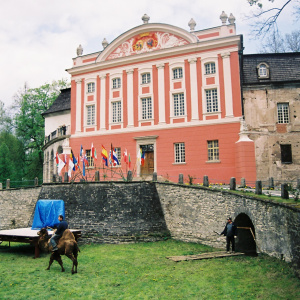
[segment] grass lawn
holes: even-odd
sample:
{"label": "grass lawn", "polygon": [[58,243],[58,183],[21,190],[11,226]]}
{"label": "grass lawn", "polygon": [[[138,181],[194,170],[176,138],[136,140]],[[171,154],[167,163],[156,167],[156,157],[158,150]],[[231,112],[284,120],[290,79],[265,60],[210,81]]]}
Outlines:
{"label": "grass lawn", "polygon": [[71,275],[71,261],[63,255],[63,260],[66,272],[62,273],[58,263],[54,262],[49,272],[45,270],[48,265],[49,255],[44,253],[39,259],[33,259],[34,248],[29,245],[12,243],[10,249],[7,247],[8,243],[4,242],[0,245],[0,264],[1,268],[0,283],[0,299],[94,299],[240,299],[300,299],[300,280],[296,277],[288,264],[282,261],[263,255],[256,257],[241,256],[224,258],[178,262],[174,262],[164,257],[168,256],[198,254],[218,250],[203,245],[169,240],[161,242],[113,245],[103,244],[81,245],[79,257],[78,274]]}

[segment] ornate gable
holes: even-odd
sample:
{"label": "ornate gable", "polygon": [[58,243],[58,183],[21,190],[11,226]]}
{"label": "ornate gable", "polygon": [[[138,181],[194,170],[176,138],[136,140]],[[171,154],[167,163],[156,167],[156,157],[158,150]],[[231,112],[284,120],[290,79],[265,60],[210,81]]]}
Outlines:
{"label": "ornate gable", "polygon": [[144,24],[126,32],[117,38],[103,50],[97,59],[97,62],[101,61],[105,61],[148,52],[169,48],[186,45],[197,41],[196,36],[187,31],[177,27],[163,24]]}

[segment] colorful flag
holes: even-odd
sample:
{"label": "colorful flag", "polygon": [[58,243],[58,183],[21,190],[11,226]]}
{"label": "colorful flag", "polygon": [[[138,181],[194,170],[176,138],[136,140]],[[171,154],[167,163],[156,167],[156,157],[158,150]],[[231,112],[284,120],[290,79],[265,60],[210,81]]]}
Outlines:
{"label": "colorful flag", "polygon": [[91,147],[91,157],[94,158],[94,152],[95,150],[92,142]]}
{"label": "colorful flag", "polygon": [[118,160],[116,151],[114,151],[110,150],[109,160],[110,164],[114,166],[119,165],[119,160]]}
{"label": "colorful flag", "polygon": [[125,163],[128,163],[128,158],[127,149],[125,149],[123,154],[123,158]]}
{"label": "colorful flag", "polygon": [[129,170],[131,167],[131,158],[129,153],[128,164]]}
{"label": "colorful flag", "polygon": [[73,170],[74,171],[76,171],[78,168],[79,167],[78,162],[74,155],[72,149],[71,151],[71,155],[70,156],[74,165]]}
{"label": "colorful flag", "polygon": [[58,166],[59,163],[58,152],[56,152],[56,163]]}
{"label": "colorful flag", "polygon": [[105,163],[106,166],[108,166],[108,155],[107,151],[102,144],[102,150],[101,154],[102,158]]}
{"label": "colorful flag", "polygon": [[82,159],[83,152],[83,148],[81,144],[80,153],[81,154],[79,154]]}
{"label": "colorful flag", "polygon": [[94,159],[98,160],[97,159],[97,157],[96,148],[94,150]]}
{"label": "colorful flag", "polygon": [[83,158],[83,165],[89,166],[89,164],[86,154],[85,154]]}
{"label": "colorful flag", "polygon": [[113,160],[113,147],[111,142],[110,158],[110,162],[111,160],[113,163],[114,158]]}
{"label": "colorful flag", "polygon": [[139,148],[137,154],[137,164],[140,165],[141,163],[142,150],[143,149]]}
{"label": "colorful flag", "polygon": [[57,169],[58,167],[58,174],[60,174],[62,170],[65,165],[65,163],[58,155],[58,162],[59,160],[58,164]]}
{"label": "colorful flag", "polygon": [[71,152],[68,164],[68,176],[71,177],[72,171],[73,170],[75,166],[73,162],[73,159],[72,154]]}
{"label": "colorful flag", "polygon": [[145,152],[142,152],[141,157],[141,165],[144,166],[145,156]]}
{"label": "colorful flag", "polygon": [[86,173],[85,172],[85,162],[83,160],[83,170],[82,173],[84,177]]}

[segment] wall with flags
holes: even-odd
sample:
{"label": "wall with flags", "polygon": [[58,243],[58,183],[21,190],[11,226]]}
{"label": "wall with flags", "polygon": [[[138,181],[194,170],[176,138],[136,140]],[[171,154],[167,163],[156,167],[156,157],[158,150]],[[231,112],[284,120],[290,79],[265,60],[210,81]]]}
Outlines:
{"label": "wall with flags", "polygon": [[104,49],[96,53],[84,55],[79,50],[77,57],[73,59],[73,67],[67,70],[71,76],[71,93],[70,97],[71,113],[71,134],[63,153],[70,154],[72,149],[80,167],[77,171],[78,177],[92,176],[98,169],[106,176],[110,172],[122,176],[132,169],[134,177],[139,177],[157,172],[159,176],[177,179],[179,173],[200,178],[205,175],[217,181],[234,177],[238,180],[243,177],[248,181],[255,181],[256,177],[254,143],[248,139],[241,139],[242,102],[241,96],[239,54],[242,49],[241,36],[236,34],[235,23],[224,18],[221,26],[196,31],[190,27],[190,31],[170,25],[145,23],[123,33],[110,44],[103,44]]}

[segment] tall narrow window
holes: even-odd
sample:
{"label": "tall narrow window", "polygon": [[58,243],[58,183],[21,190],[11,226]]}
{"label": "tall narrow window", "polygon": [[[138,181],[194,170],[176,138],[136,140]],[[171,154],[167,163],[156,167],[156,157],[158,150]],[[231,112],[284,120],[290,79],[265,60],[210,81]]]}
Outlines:
{"label": "tall narrow window", "polygon": [[95,83],[93,82],[89,83],[88,82],[87,88],[88,86],[88,93],[91,93],[95,91]]}
{"label": "tall narrow window", "polygon": [[206,90],[206,100],[207,112],[218,112],[218,98],[217,89],[212,89],[210,90]]}
{"label": "tall narrow window", "polygon": [[113,89],[117,89],[121,87],[121,78],[115,78],[112,80],[113,88]]}
{"label": "tall narrow window", "polygon": [[292,151],[291,144],[284,144],[286,145],[281,144],[280,146],[281,150],[281,162],[287,164],[293,163],[292,162]]}
{"label": "tall narrow window", "polygon": [[183,72],[181,67],[177,68],[174,68],[173,71],[173,79],[175,79],[182,78],[183,76]]}
{"label": "tall narrow window", "polygon": [[147,84],[151,82],[151,78],[150,73],[145,73],[143,74],[142,75],[142,84]]}
{"label": "tall narrow window", "polygon": [[121,101],[116,101],[118,102],[112,102],[112,121],[113,123],[117,123],[121,122],[122,118],[122,112],[121,105]]}
{"label": "tall narrow window", "polygon": [[279,123],[289,123],[289,104],[287,103],[278,103],[277,106],[278,122]]}
{"label": "tall narrow window", "polygon": [[175,159],[175,163],[184,163],[185,161],[185,143],[175,143],[174,145]]}
{"label": "tall narrow window", "polygon": [[88,126],[95,125],[95,105],[91,105],[87,106],[87,124]]}
{"label": "tall narrow window", "polygon": [[121,163],[121,148],[120,147],[116,147],[115,150],[116,155],[119,162],[119,166]]}
{"label": "tall narrow window", "polygon": [[152,119],[152,101],[151,97],[146,97],[148,98],[143,98],[141,99],[142,105],[142,119],[144,120],[148,119]]}
{"label": "tall narrow window", "polygon": [[219,145],[218,140],[213,140],[211,141],[207,141],[208,153],[208,161],[219,161]]}
{"label": "tall narrow window", "polygon": [[88,165],[89,167],[93,167],[94,165],[94,160],[91,155],[91,150],[89,149],[90,150],[86,150],[86,158],[87,156]]}
{"label": "tall narrow window", "polygon": [[174,116],[183,116],[185,113],[184,93],[180,93],[178,94],[174,94],[173,97],[174,112]]}
{"label": "tall narrow window", "polygon": [[216,69],[215,64],[216,63],[213,62],[205,64],[205,74],[212,74],[216,73]]}

